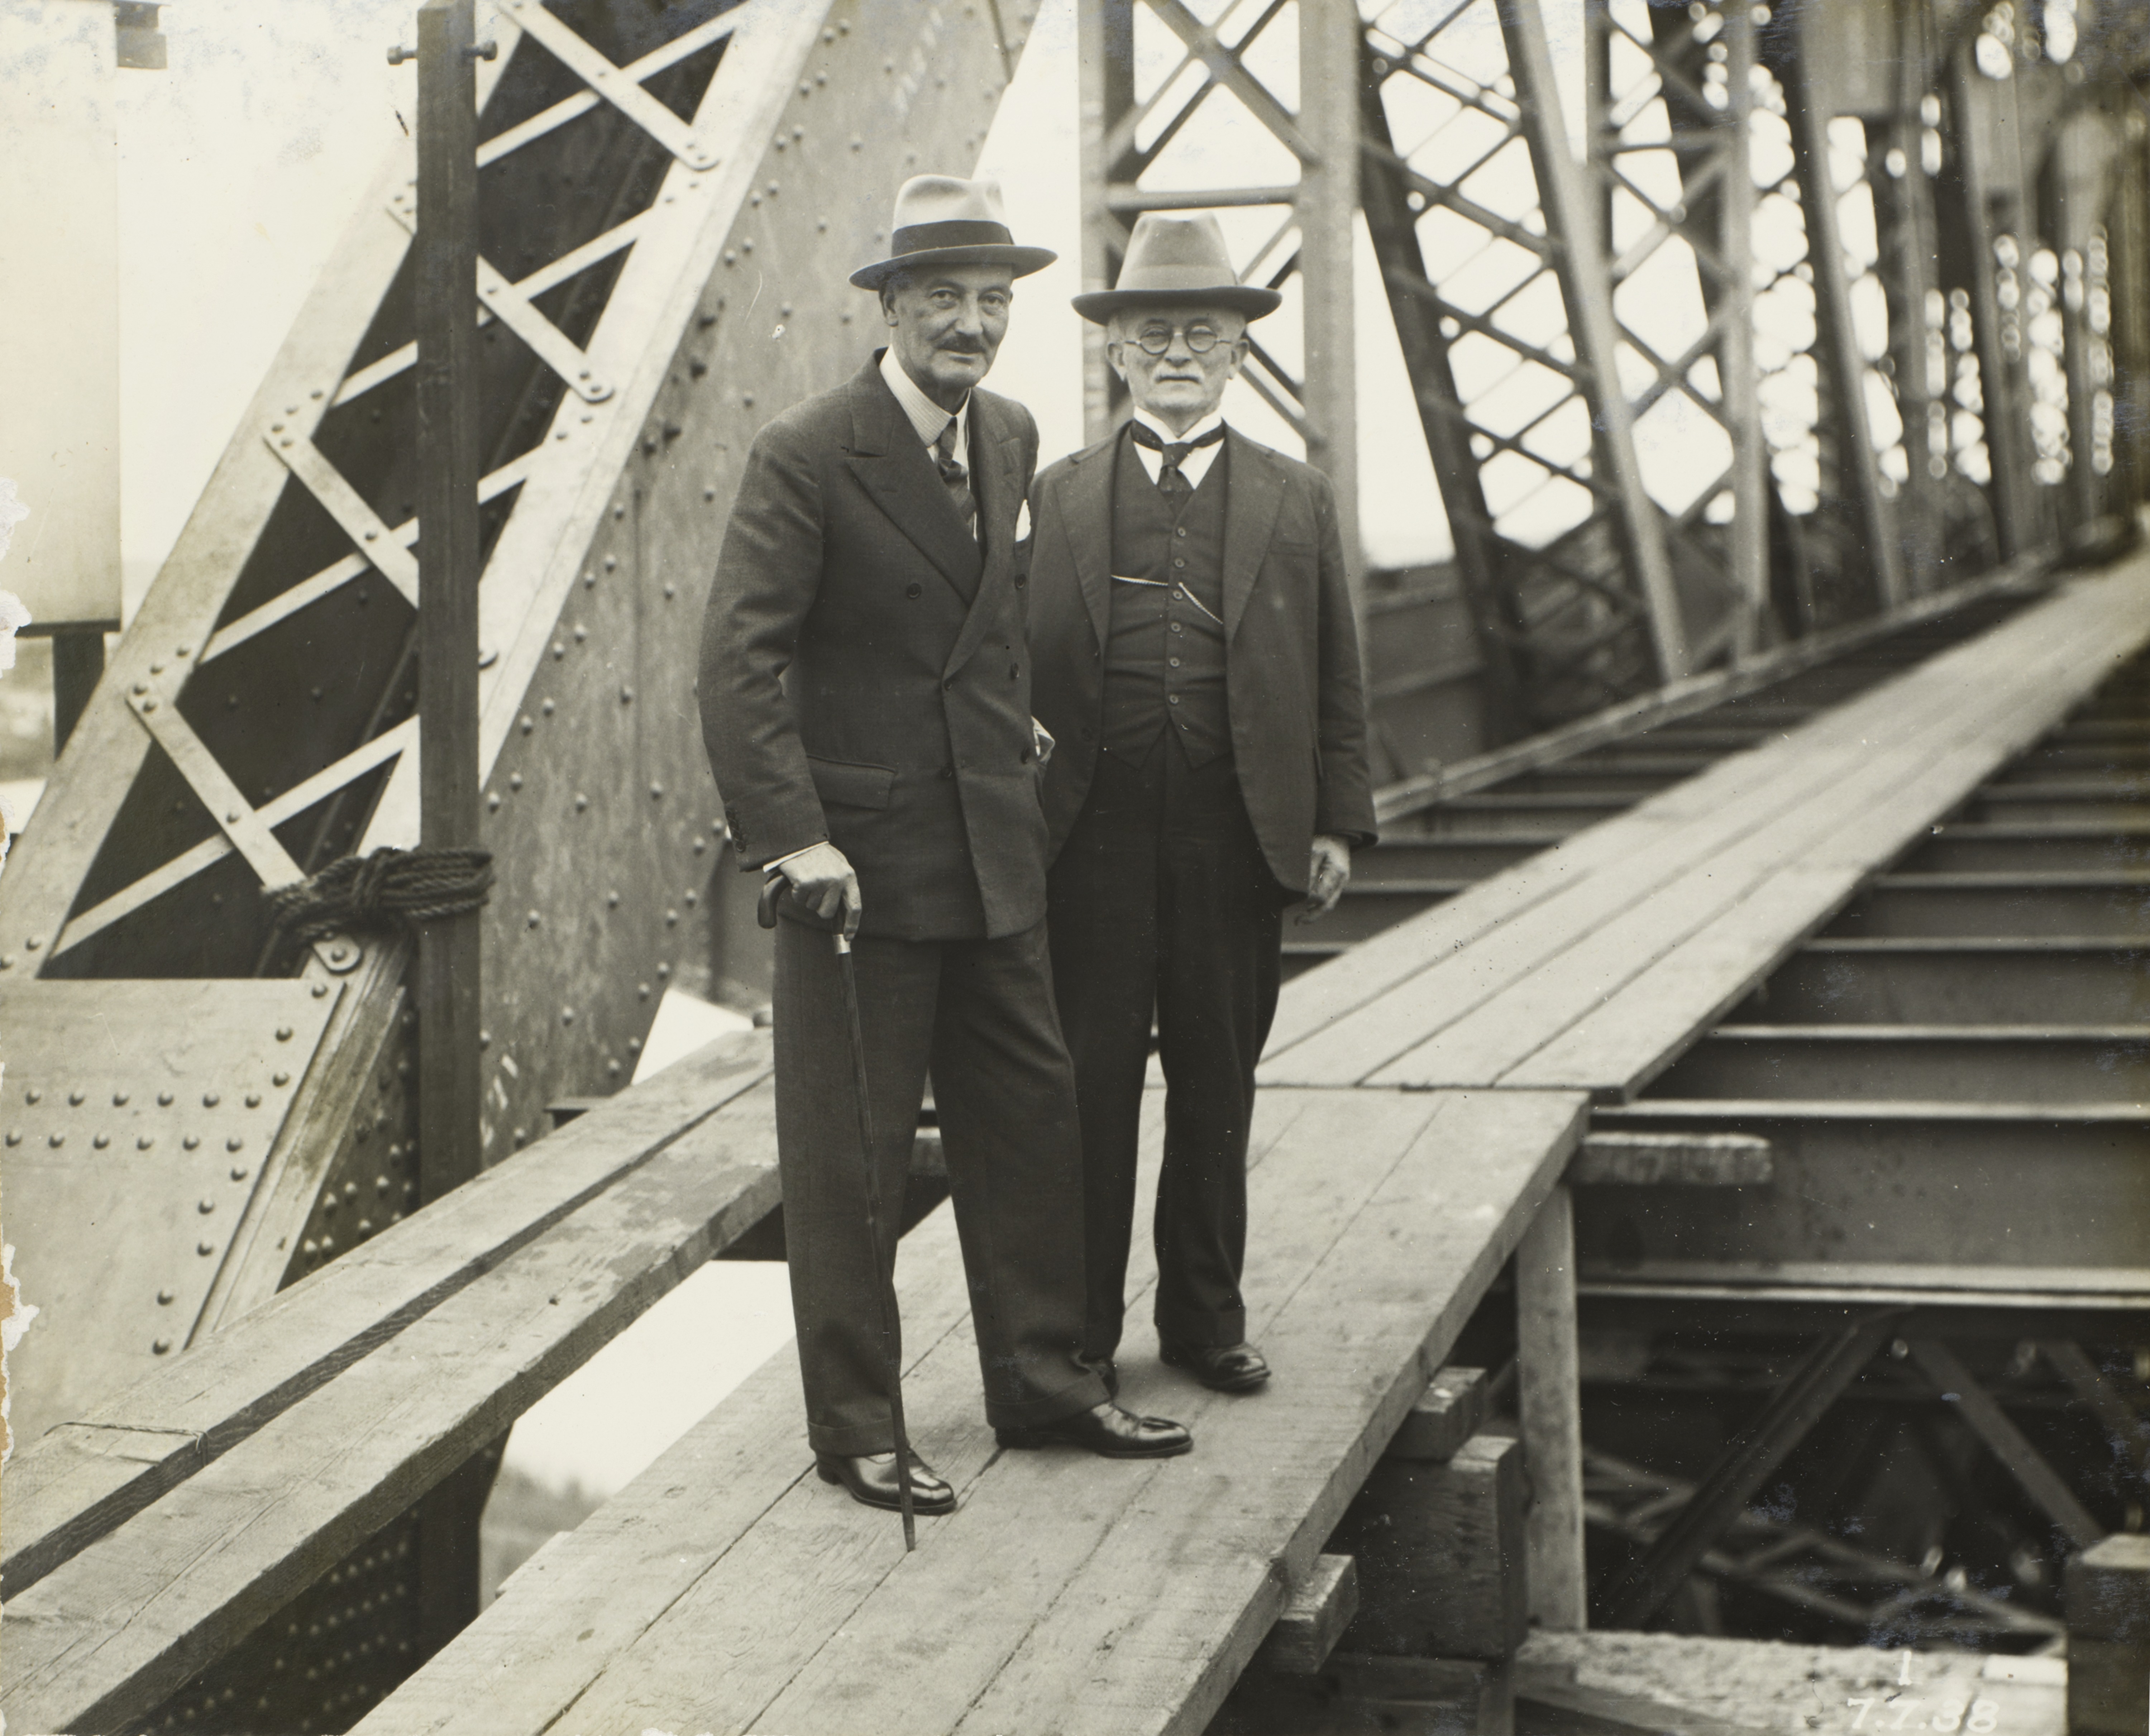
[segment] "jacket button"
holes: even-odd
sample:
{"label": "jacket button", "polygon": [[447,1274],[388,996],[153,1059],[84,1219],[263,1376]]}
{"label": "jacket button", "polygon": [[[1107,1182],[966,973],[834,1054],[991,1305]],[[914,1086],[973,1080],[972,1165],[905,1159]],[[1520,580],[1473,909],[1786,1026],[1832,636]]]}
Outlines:
{"label": "jacket button", "polygon": [[945,679],[943,684],[944,690],[951,690],[956,684],[953,677]]}
{"label": "jacket button", "polygon": [[1020,673],[1019,665],[1012,664],[1010,670],[1010,679],[1019,679]]}
{"label": "jacket button", "polygon": [[1027,585],[1027,574],[1018,573],[1014,576],[1013,583],[1016,588],[1019,589],[1024,588]]}
{"label": "jacket button", "polygon": [[954,776],[954,771],[952,766],[945,764],[940,770],[940,777],[945,780],[951,780]]}
{"label": "jacket button", "polygon": [[922,596],[922,588],[920,584],[914,583],[906,587],[906,598],[915,601]]}

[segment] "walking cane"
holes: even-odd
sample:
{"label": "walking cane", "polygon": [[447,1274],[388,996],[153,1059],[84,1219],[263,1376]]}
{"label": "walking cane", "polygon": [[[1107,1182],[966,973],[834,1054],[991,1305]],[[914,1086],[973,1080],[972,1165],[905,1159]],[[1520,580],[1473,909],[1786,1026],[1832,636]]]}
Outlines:
{"label": "walking cane", "polygon": [[[840,926],[833,936],[843,988],[866,1181],[866,1215],[870,1242],[876,1264],[880,1259],[881,1207],[870,1103],[865,1048],[854,959],[850,939]],[[901,1390],[901,1372],[896,1354],[897,1312],[892,1274],[879,1286],[882,1335],[887,1369],[887,1396],[891,1410],[900,1505],[906,1553],[916,1548],[914,1496],[909,1464],[910,1452]],[[775,902],[789,885],[780,873],[766,880],[756,912],[762,927],[774,927]]]}

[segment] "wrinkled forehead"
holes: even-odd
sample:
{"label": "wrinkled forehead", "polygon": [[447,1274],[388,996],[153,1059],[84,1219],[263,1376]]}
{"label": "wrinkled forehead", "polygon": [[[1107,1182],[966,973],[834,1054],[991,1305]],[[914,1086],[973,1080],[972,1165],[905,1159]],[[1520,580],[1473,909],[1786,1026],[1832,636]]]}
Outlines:
{"label": "wrinkled forehead", "polygon": [[1122,309],[1111,316],[1108,334],[1114,341],[1135,338],[1148,326],[1186,328],[1207,323],[1227,341],[1243,335],[1247,323],[1243,315],[1234,310],[1199,300],[1138,309]]}

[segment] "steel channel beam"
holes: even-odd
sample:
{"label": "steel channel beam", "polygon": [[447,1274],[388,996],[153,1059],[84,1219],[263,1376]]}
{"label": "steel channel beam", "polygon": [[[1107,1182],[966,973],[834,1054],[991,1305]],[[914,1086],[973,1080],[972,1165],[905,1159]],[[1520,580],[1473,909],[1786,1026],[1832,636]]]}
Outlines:
{"label": "steel channel beam", "polygon": [[1937,940],[1812,941],[1787,961],[1733,1016],[1742,1022],[1993,1024],[2001,1022],[2080,1023],[2116,1026],[2150,1022],[2150,981],[2144,970],[2145,949],[2137,945],[2055,939],[1976,941]]}
{"label": "steel channel beam", "polygon": [[2150,1084],[2150,1025],[2109,1028],[2024,1027],[1724,1027],[1708,1035],[1654,1083],[1653,1093],[1676,1099],[1897,1100],[1905,1098],[1960,1103],[2051,1103],[2142,1100]]}
{"label": "steel channel beam", "polygon": [[2011,1106],[1860,1103],[1643,1101],[1623,1109],[1598,1111],[1593,1123],[1605,1131],[1656,1128],[1744,1133],[1770,1140],[1775,1178],[1764,1188],[1628,1190],[1648,1197],[1589,1199],[1579,1214],[1580,1258],[1615,1277],[1623,1268],[1679,1263],[1744,1269],[1765,1280],[1772,1266],[1815,1262],[2047,1271],[2138,1267],[2150,1236],[2150,1110],[2132,1105]]}
{"label": "steel channel beam", "polygon": [[1910,875],[1885,876],[1822,931],[1825,937],[1915,937],[1932,939],[2042,936],[2104,939],[2117,945],[2150,945],[2150,874],[2094,873],[2064,876]]}

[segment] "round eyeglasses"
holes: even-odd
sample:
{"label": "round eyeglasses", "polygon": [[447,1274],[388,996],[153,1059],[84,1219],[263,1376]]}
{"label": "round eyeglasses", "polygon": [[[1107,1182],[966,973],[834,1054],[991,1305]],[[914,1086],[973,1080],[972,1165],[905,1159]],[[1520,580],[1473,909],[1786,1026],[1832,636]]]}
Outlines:
{"label": "round eyeglasses", "polygon": [[1183,335],[1189,350],[1198,356],[1208,353],[1222,341],[1222,335],[1212,326],[1199,323],[1181,327],[1157,323],[1143,326],[1134,340],[1145,354],[1158,357],[1168,351],[1174,335]]}

